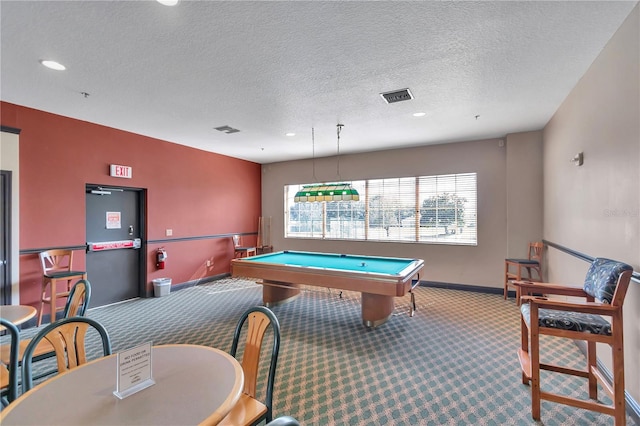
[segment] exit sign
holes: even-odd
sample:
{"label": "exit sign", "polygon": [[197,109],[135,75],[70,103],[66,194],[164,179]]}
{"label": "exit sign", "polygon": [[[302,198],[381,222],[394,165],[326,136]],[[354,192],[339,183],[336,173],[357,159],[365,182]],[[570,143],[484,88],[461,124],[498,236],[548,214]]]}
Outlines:
{"label": "exit sign", "polygon": [[132,167],[128,166],[118,165],[111,164],[113,165],[110,165],[110,176],[114,177],[125,178],[132,178]]}

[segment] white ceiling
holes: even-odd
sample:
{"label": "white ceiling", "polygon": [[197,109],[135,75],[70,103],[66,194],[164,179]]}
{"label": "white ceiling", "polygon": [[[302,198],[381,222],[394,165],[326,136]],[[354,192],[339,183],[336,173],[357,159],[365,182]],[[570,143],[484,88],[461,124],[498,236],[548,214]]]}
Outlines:
{"label": "white ceiling", "polygon": [[[542,129],[635,5],[634,1],[481,2],[219,1],[183,1],[171,8],[153,1],[1,1],[1,100],[263,164],[312,157],[311,127],[315,128],[315,157],[336,155],[336,123],[345,124],[340,141],[341,154],[504,136],[508,133]],[[416,99],[387,105],[378,93],[409,87]],[[39,59],[53,59],[67,66],[67,71],[54,71],[39,65]],[[228,135],[213,129],[225,125],[241,130]],[[426,112],[423,118],[412,117],[413,112]]]}

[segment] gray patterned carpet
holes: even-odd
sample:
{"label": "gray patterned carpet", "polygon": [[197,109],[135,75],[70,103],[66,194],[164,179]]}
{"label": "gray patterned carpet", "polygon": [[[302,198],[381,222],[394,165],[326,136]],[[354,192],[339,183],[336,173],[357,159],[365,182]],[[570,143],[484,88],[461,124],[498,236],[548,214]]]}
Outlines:
{"label": "gray patterned carpet", "polygon": [[[611,417],[543,401],[542,422],[534,422],[530,416],[530,392],[527,386],[522,385],[516,353],[519,343],[519,311],[513,300],[504,301],[501,296],[460,291],[420,287],[416,291],[418,310],[413,318],[408,316],[409,298],[397,299],[395,315],[385,324],[371,331],[361,325],[359,293],[345,293],[341,299],[336,291],[309,288],[294,302],[272,308],[281,323],[282,341],[274,392],[274,416],[290,415],[307,425],[613,425]],[[208,345],[229,351],[236,320],[245,309],[261,303],[261,287],[250,281],[229,278],[175,292],[160,298],[142,299],[89,310],[88,315],[104,324],[111,336],[114,352],[148,341],[155,344],[188,343]],[[558,340],[542,342],[548,359],[561,359],[576,366],[584,358],[574,344]],[[557,374],[552,377],[543,377],[543,388],[586,398],[583,383]],[[36,332],[36,328],[24,331],[26,338]]]}

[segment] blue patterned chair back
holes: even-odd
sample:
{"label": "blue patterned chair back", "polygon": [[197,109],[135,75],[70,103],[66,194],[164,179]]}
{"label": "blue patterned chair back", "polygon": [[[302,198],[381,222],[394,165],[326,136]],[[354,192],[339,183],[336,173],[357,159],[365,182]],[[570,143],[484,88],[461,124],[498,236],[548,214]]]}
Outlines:
{"label": "blue patterned chair back", "polygon": [[587,293],[604,303],[611,304],[620,275],[625,271],[634,270],[631,266],[624,263],[604,258],[596,258],[592,263],[586,275],[583,289]]}

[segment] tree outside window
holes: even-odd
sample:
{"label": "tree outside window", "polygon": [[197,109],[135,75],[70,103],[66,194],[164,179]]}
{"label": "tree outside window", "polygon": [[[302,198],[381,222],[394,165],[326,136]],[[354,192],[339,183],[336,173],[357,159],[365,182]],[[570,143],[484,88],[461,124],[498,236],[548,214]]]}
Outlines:
{"label": "tree outside window", "polygon": [[[444,227],[444,231],[445,235],[452,233],[454,234],[465,225],[465,207],[467,200],[454,193],[443,193],[424,199],[420,211],[420,226],[431,227]],[[448,227],[452,227],[451,231]]]}

